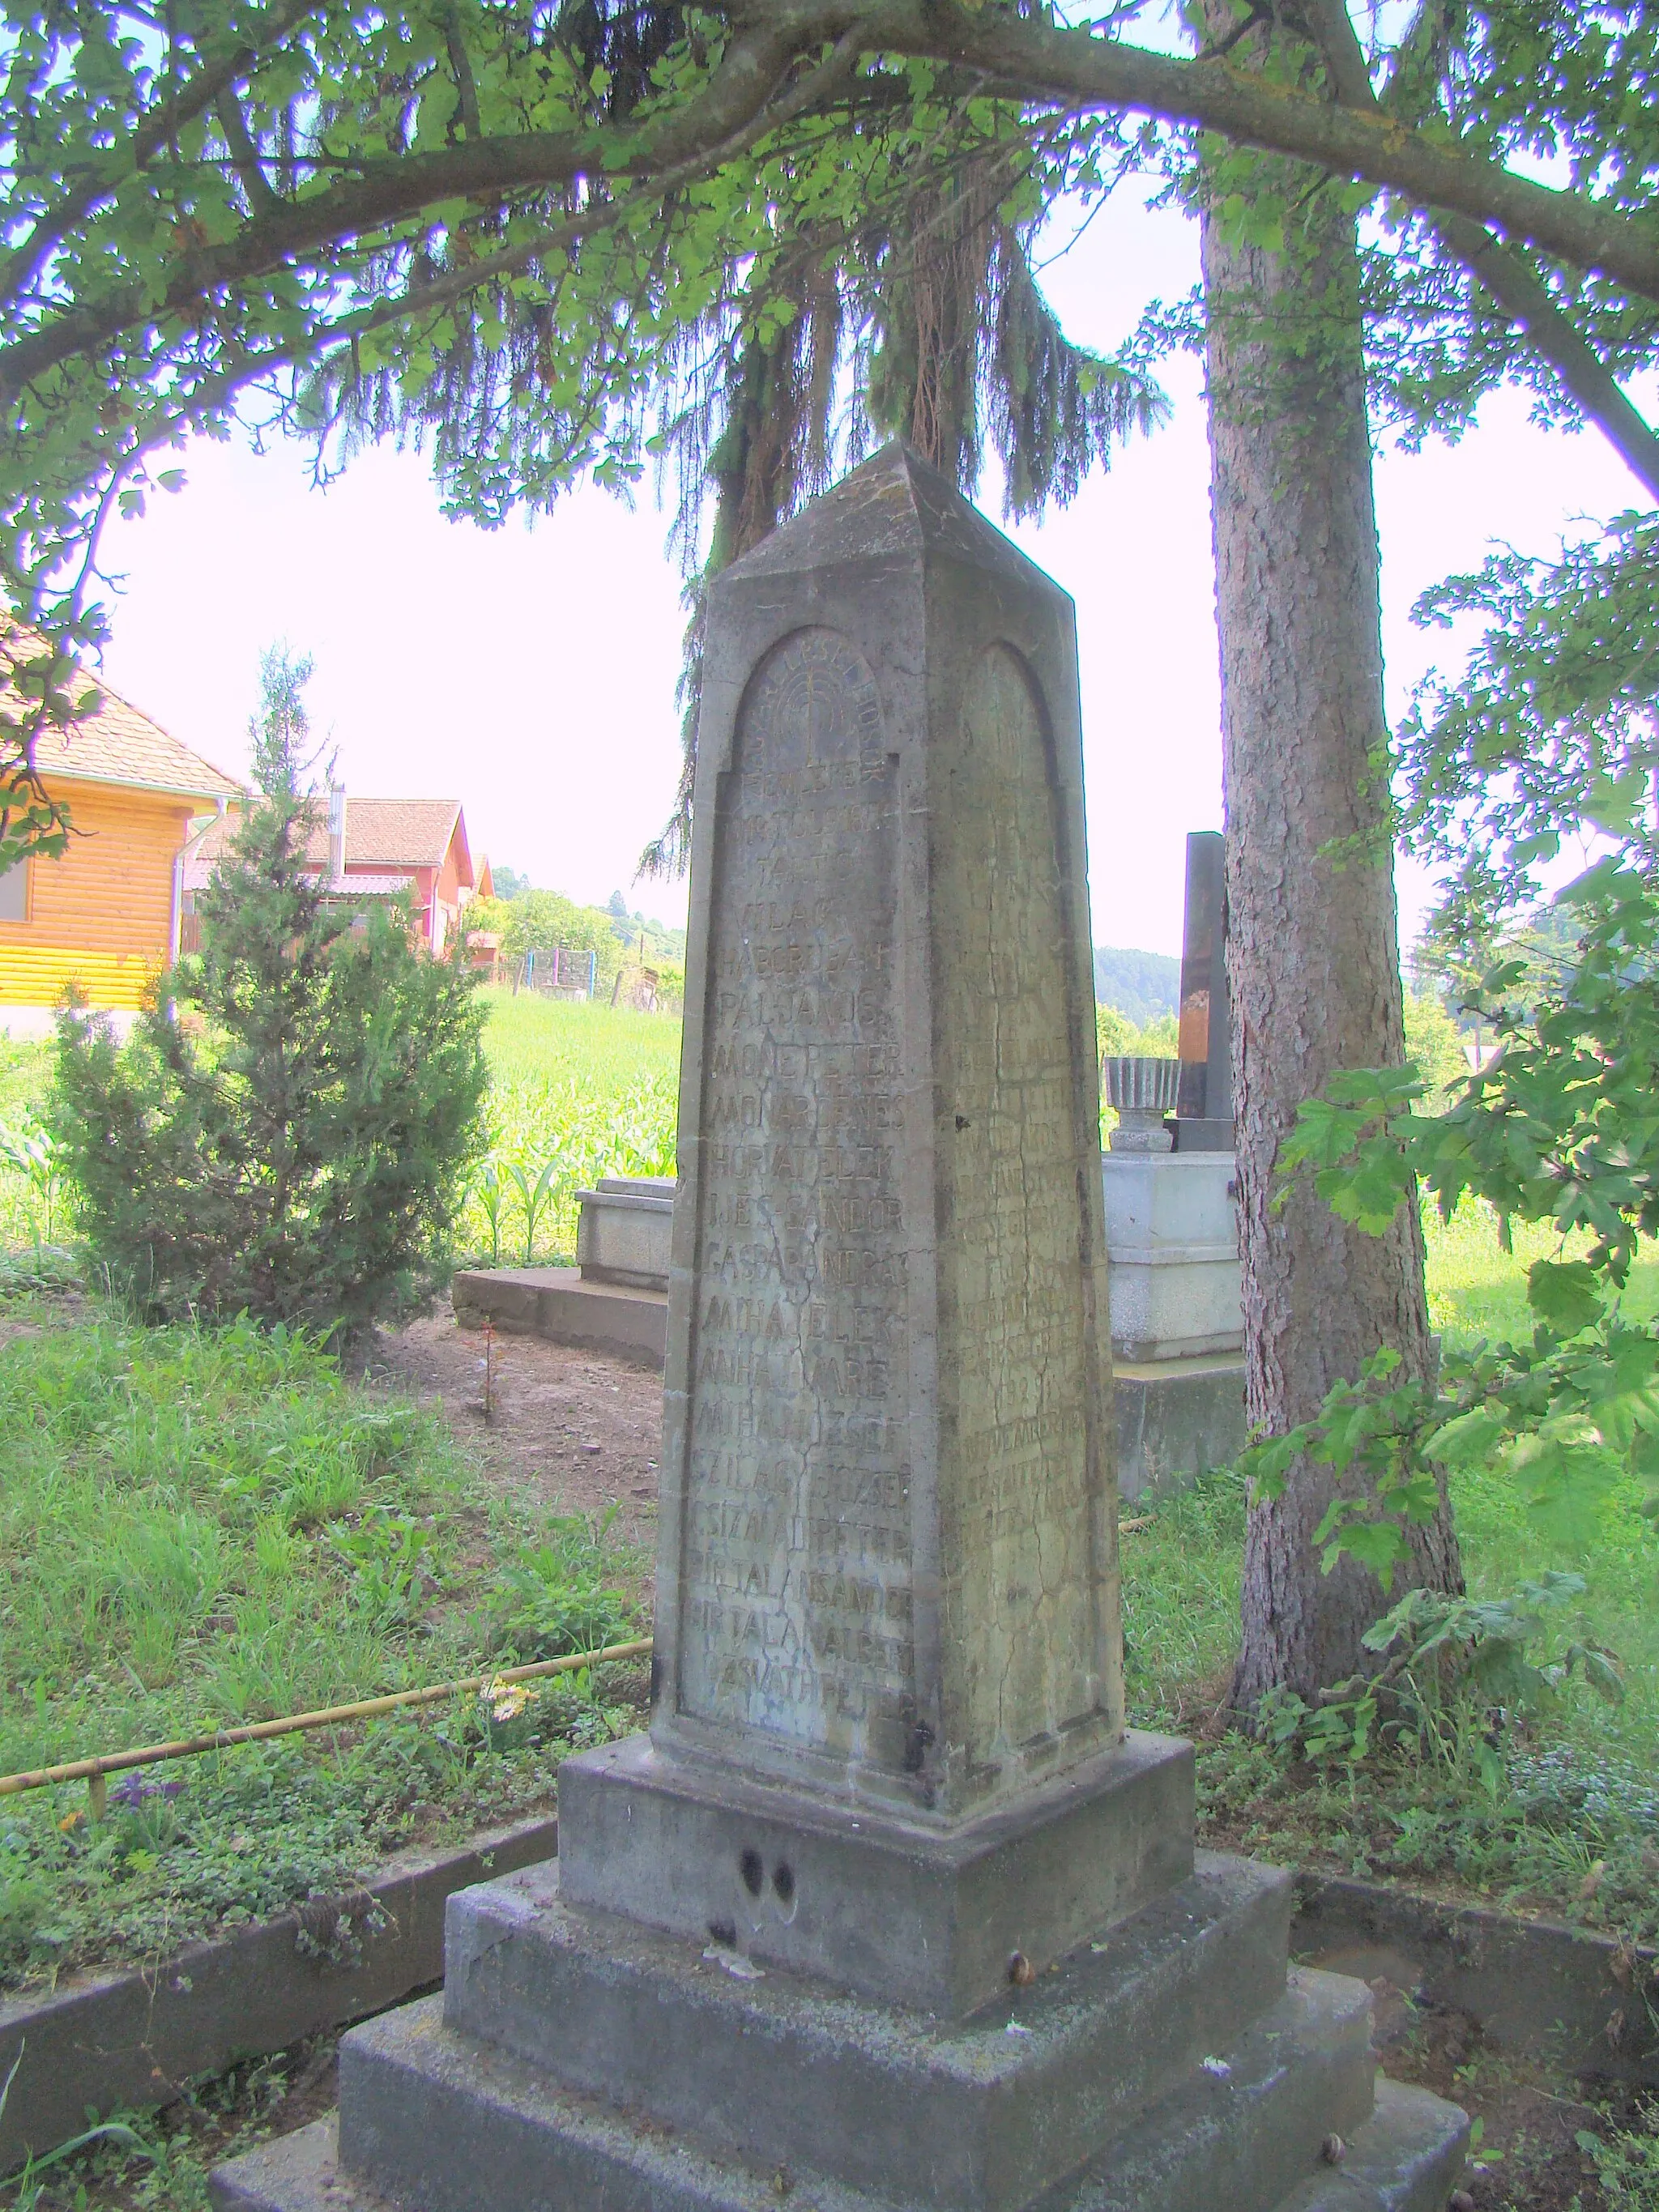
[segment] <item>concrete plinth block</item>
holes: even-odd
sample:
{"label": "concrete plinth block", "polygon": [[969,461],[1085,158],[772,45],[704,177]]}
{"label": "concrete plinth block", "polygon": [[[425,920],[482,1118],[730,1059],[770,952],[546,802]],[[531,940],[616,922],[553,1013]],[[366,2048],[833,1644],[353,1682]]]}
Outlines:
{"label": "concrete plinth block", "polygon": [[275,2212],[279,2204],[287,2212],[368,2212],[378,2202],[366,2187],[354,2187],[340,2179],[337,2159],[337,2115],[325,2118],[216,2167],[209,2177],[208,2195],[216,2212]]}
{"label": "concrete plinth block", "polygon": [[560,1770],[562,1896],[567,1905],[605,1911],[696,1942],[739,1942],[757,1958],[879,2001],[953,2019],[965,2015],[1006,1989],[1011,1956],[1018,1951],[1038,1972],[1193,1872],[1193,1750],[1185,1741],[1131,1730],[1122,1741],[1007,1805],[942,1830],[871,1805],[827,1801],[710,1765],[689,1771],[641,1735],[568,1759]]}
{"label": "concrete plinth block", "polygon": [[[780,2212],[776,2178],[719,2164],[666,2136],[641,2135],[598,2106],[548,2096],[527,2070],[501,2056],[480,2063],[460,2046],[433,2073],[421,2135],[391,2147],[395,2193],[384,2193],[340,2158],[338,2118],[331,2117],[216,2168],[210,2179],[210,2201],[216,2212]],[[899,2209],[823,2186],[811,2194],[815,2212],[899,2212]]]}
{"label": "concrete plinth block", "polygon": [[1119,1361],[1114,1364],[1113,1400],[1120,1497],[1127,1502],[1150,1492],[1175,1488],[1208,1469],[1232,1465],[1246,1443],[1245,1378],[1243,1355],[1224,1355],[1135,1363]]}
{"label": "concrete plinth block", "polygon": [[[506,2055],[445,2032],[440,1999],[432,1997],[381,2017],[341,2048],[341,2117],[336,2138],[311,2129],[217,2168],[211,2181],[215,2212],[374,2212],[389,2204],[401,2212],[779,2212],[778,2172],[713,2156],[696,2142],[635,2122],[597,2101],[550,2090],[543,2075]],[[817,2212],[900,2212],[895,2200],[849,2192],[817,2177],[793,2177]]]}
{"label": "concrete plinth block", "polygon": [[595,1190],[579,1192],[577,1260],[584,1279],[655,1291],[666,1297],[671,1261],[674,1177],[612,1177],[600,1179]]}
{"label": "concrete plinth block", "polygon": [[947,2212],[1011,2212],[1042,2186],[1082,2164],[1144,2105],[1249,2027],[1284,1991],[1290,1881],[1281,1870],[1206,1853],[1195,1875],[1048,1973],[955,2027],[860,2002],[775,1970],[755,1980],[736,1979],[695,1944],[647,1933],[610,1915],[572,1914],[560,1902],[556,1867],[473,1888],[451,1909],[445,2019],[456,2033],[507,2049],[566,2091],[603,2097],[653,2124],[696,2134],[716,2153],[823,2173],[843,2184]]}
{"label": "concrete plinth block", "polygon": [[1112,1152],[1103,1158],[1103,1188],[1109,1250],[1111,1340],[1117,1358],[1144,1362],[1235,1350],[1242,1345],[1241,1278],[1231,1157],[1224,1154],[1158,1154]]}
{"label": "concrete plinth block", "polygon": [[1442,2212],[1462,2172],[1469,2135],[1469,2117],[1462,2110],[1425,2090],[1379,2077],[1373,2118],[1347,2143],[1340,2165],[1328,2167],[1293,2191],[1277,2212]]}

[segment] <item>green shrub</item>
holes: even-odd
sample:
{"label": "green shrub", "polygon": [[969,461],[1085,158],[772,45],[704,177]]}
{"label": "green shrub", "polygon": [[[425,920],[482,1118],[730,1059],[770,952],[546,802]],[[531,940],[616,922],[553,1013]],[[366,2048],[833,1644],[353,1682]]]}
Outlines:
{"label": "green shrub", "polygon": [[53,1114],[60,1158],[77,1193],[80,1227],[94,1260],[149,1319],[252,1316],[324,1331],[361,1326],[427,1293],[441,1278],[482,1133],[483,1018],[466,972],[415,950],[404,911],[377,902],[362,914],[332,900],[304,861],[314,805],[301,790],[299,670],[268,658],[260,802],[254,805],[201,903],[202,948],[164,979],[124,1049],[107,1021],[71,1008],[60,1018]]}
{"label": "green shrub", "polygon": [[498,1565],[484,1607],[489,1649],[516,1662],[527,1663],[602,1648],[629,1638],[635,1628],[634,1608],[624,1592],[603,1580],[607,1563],[604,1548],[617,1511],[614,1506],[595,1523],[580,1516],[550,1517],[539,1541],[524,1544]]}

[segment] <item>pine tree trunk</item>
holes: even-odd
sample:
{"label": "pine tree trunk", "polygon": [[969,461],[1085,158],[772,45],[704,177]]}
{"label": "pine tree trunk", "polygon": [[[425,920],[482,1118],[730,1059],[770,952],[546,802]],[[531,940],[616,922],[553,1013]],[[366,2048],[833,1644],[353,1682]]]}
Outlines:
{"label": "pine tree trunk", "polygon": [[[1425,1377],[1432,1365],[1420,1226],[1413,1203],[1379,1239],[1347,1226],[1302,1179],[1276,1213],[1275,1154],[1298,1109],[1338,1069],[1399,1063],[1405,1048],[1384,744],[1378,556],[1364,387],[1355,227],[1328,190],[1308,209],[1311,175],[1264,159],[1260,167],[1311,228],[1288,253],[1235,242],[1210,216],[1204,219],[1213,527],[1221,652],[1230,951],[1248,1410],[1251,1427],[1276,1435],[1316,1414],[1327,1391],[1383,1345],[1399,1351],[1407,1374]],[[1360,1638],[1389,1602],[1375,1576],[1346,1559],[1327,1577],[1311,1539],[1335,1487],[1328,1469],[1302,1462],[1279,1501],[1256,1503],[1249,1518],[1235,1705],[1247,1708],[1276,1684],[1310,1698],[1364,1662]],[[1409,1579],[1443,1590],[1462,1588],[1459,1553],[1443,1486],[1438,1518],[1414,1533]]]}

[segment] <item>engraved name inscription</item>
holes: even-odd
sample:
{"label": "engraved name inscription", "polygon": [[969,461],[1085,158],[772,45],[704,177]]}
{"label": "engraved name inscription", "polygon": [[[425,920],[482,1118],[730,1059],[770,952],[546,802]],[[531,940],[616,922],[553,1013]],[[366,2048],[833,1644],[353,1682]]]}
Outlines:
{"label": "engraved name inscription", "polygon": [[687,1487],[680,1576],[681,1706],[690,1715],[897,1769],[905,1762],[914,1712],[906,1250],[895,984],[898,843],[896,764],[884,749],[875,685],[859,653],[836,632],[809,628],[777,646],[751,678],[719,796],[707,975]]}

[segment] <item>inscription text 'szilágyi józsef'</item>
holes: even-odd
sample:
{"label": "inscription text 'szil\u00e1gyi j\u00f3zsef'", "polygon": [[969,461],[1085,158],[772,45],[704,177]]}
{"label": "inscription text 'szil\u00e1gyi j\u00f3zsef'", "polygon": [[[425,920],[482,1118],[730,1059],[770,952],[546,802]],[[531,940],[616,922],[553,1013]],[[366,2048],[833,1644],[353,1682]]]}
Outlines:
{"label": "inscription text 'szil\u00e1gyi j\u00f3zsef'", "polygon": [[719,803],[702,1109],[704,1143],[682,1606],[683,1709],[703,1720],[756,1727],[815,1747],[896,1767],[914,1724],[905,1231],[896,1165],[901,1109],[894,1004],[898,839],[897,763],[884,749],[874,684],[859,653],[834,631],[805,629],[776,646],[750,684]]}

